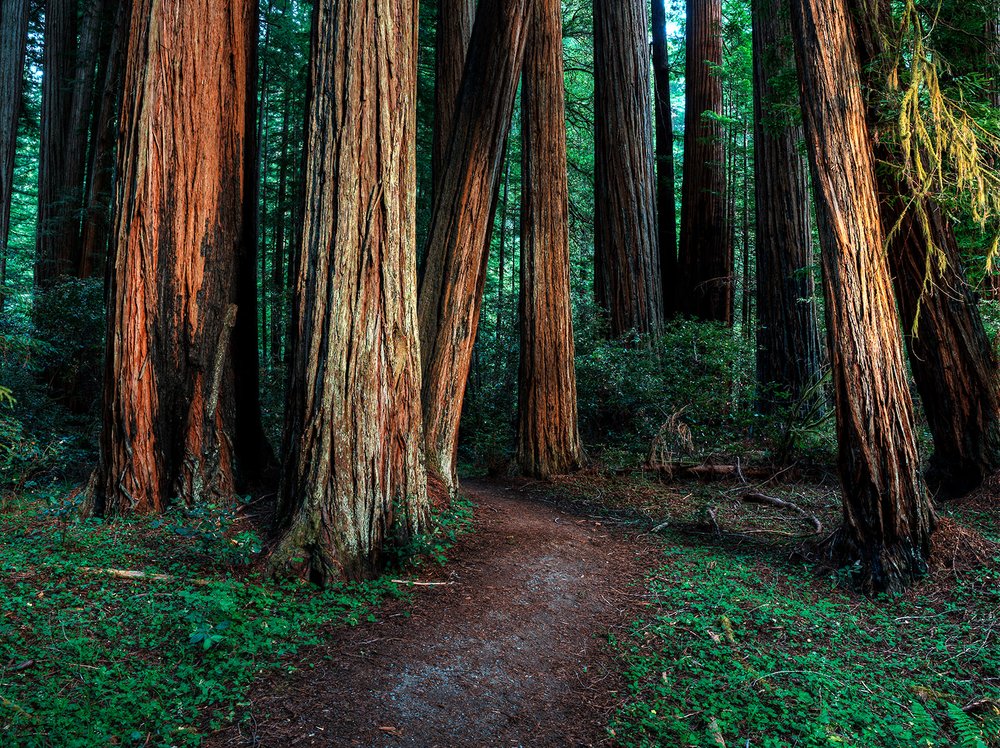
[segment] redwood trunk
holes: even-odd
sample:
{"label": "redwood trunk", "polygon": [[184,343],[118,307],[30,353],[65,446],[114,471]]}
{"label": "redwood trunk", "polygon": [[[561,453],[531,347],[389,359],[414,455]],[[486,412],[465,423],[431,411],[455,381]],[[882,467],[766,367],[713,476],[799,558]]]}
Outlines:
{"label": "redwood trunk", "polygon": [[835,547],[842,563],[853,566],[860,586],[881,590],[901,586],[924,572],[935,518],[920,475],[912,411],[887,258],[882,247],[883,237],[870,134],[861,87],[861,73],[853,25],[844,0],[792,0],[794,37],[802,90],[803,113],[816,196],[836,405],[840,473],[844,491],[843,521]]}
{"label": "redwood trunk", "polygon": [[670,76],[666,26],[665,0],[652,0],[652,58],[654,71],[656,132],[655,139],[656,161],[656,187],[659,253],[664,317],[669,317],[676,313],[677,231],[675,184],[675,165],[673,151],[674,134],[671,103]]}
{"label": "redwood trunk", "polygon": [[140,0],[133,5],[126,59],[116,201],[100,461],[91,484],[92,509],[101,515],[161,511],[171,497],[186,502],[229,499],[233,492],[233,370],[229,343],[238,310],[235,305],[236,261],[242,231],[248,54],[257,27],[248,5],[238,0],[191,0],[177,4]]}
{"label": "redwood trunk", "polygon": [[[487,256],[487,239],[493,220],[505,143],[514,104],[528,28],[527,20],[532,0],[481,0],[478,10],[458,101],[453,133],[430,226],[426,266],[419,297],[420,336],[424,375],[423,396],[428,474],[435,485],[435,501],[442,502],[457,490],[456,457],[460,417],[481,308]],[[436,490],[439,482],[444,492]]]}
{"label": "redwood trunk", "polygon": [[456,107],[476,11],[476,0],[438,0],[438,16],[435,52],[435,105],[432,153],[432,182],[434,186],[433,199],[437,199],[439,192],[437,185],[442,175],[447,157],[456,113]]}
{"label": "redwood trunk", "polygon": [[2,311],[5,298],[6,263],[7,255],[19,115],[22,92],[29,12],[29,0],[6,0],[0,10],[0,91],[5,92],[0,98],[0,311]]}
{"label": "redwood trunk", "polygon": [[522,77],[522,151],[521,270],[520,305],[521,350],[519,384],[518,460],[523,474],[544,478],[572,471],[580,466],[581,452],[577,415],[568,235],[568,186],[562,45],[561,0],[535,0]]}
{"label": "redwood trunk", "polygon": [[381,571],[387,545],[405,542],[426,527],[428,506],[422,451],[419,350],[417,340],[415,261],[416,0],[321,0],[315,5],[310,75],[312,95],[306,134],[306,187],[304,236],[296,273],[293,321],[293,361],[285,437],[285,468],[278,509],[283,531],[271,565],[277,573],[307,576],[318,582],[369,577]]}
{"label": "redwood trunk", "polygon": [[689,0],[687,10],[686,94],[684,169],[678,271],[681,288],[678,301],[681,312],[699,318],[732,324],[734,299],[733,266],[733,236],[727,210],[725,160],[722,125],[706,112],[721,117],[723,113],[722,82],[715,69],[722,63],[721,0]]}
{"label": "redwood trunk", "polygon": [[811,208],[809,199],[808,164],[798,145],[803,136],[801,125],[789,118],[789,97],[780,84],[793,79],[796,73],[787,0],[754,0],[753,40],[757,298],[757,365],[760,411],[772,414],[783,401],[798,406],[802,414],[808,413],[823,396],[816,388],[821,375],[821,350],[814,295]]}
{"label": "redwood trunk", "polygon": [[595,293],[598,304],[609,312],[610,333],[615,338],[634,330],[643,334],[655,330],[662,321],[662,296],[656,221],[651,109],[649,91],[650,56],[644,0],[594,0],[595,107],[595,210],[594,219]]}

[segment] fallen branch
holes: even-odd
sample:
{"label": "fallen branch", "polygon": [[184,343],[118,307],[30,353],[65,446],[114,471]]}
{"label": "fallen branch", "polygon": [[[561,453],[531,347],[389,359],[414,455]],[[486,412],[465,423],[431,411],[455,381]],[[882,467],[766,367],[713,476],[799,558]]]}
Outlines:
{"label": "fallen branch", "polygon": [[187,579],[173,575],[158,573],[149,573],[141,571],[110,568],[80,567],[79,571],[83,573],[107,575],[116,578],[137,581],[151,581],[182,582],[199,586],[206,586],[212,583],[209,579]]}
{"label": "fallen branch", "polygon": [[454,585],[454,582],[424,582],[399,579],[391,579],[390,581],[394,583],[425,587],[446,586]]}
{"label": "fallen branch", "polygon": [[822,534],[823,529],[822,524],[818,517],[807,512],[797,505],[793,503],[779,498],[773,497],[757,492],[749,492],[743,496],[743,502],[769,505],[782,509],[786,509],[795,512],[808,521],[813,525],[816,535]]}

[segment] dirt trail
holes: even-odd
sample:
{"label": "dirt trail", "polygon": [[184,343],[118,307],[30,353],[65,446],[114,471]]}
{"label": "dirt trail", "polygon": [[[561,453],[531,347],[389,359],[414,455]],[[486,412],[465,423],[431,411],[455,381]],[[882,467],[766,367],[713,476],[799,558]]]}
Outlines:
{"label": "dirt trail", "polygon": [[476,481],[463,486],[475,501],[475,530],[459,542],[437,580],[452,584],[422,588],[410,603],[395,603],[381,610],[379,621],[343,631],[325,645],[304,650],[294,661],[297,673],[269,675],[251,694],[253,725],[213,736],[211,746],[507,746],[583,746],[607,744],[606,722],[621,686],[618,664],[606,641],[609,631],[622,635],[643,599],[641,580],[651,561],[652,546],[597,521],[568,514],[543,504],[517,498],[516,491]]}

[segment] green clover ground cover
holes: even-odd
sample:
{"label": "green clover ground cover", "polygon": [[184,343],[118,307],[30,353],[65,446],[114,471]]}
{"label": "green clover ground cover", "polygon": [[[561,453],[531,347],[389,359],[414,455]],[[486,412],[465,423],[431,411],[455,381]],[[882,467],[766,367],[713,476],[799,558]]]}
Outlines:
{"label": "green clover ground cover", "polygon": [[[282,666],[282,658],[306,644],[318,643],[331,626],[351,625],[374,617],[373,609],[388,596],[406,594],[389,581],[337,586],[322,590],[294,582],[267,582],[251,565],[260,546],[252,532],[233,533],[233,513],[207,508],[170,519],[107,523],[73,521],[66,503],[39,501],[0,517],[0,746],[87,748],[94,745],[197,746],[205,733],[233,720],[254,678],[265,669]],[[438,561],[470,514],[466,504],[417,550]],[[146,579],[119,579],[94,569],[144,570]],[[169,579],[148,578],[152,573],[169,575]]]}
{"label": "green clover ground cover", "polygon": [[693,547],[680,535],[669,538],[663,565],[650,579],[651,616],[635,624],[630,639],[618,643],[627,660],[628,699],[612,720],[611,732],[623,746],[857,746],[861,747],[960,746],[983,748],[1000,744],[1000,558],[975,572],[955,575],[948,585],[923,583],[905,596],[866,598],[838,589],[830,577],[819,578],[807,567],[773,561],[750,552],[707,546]]}

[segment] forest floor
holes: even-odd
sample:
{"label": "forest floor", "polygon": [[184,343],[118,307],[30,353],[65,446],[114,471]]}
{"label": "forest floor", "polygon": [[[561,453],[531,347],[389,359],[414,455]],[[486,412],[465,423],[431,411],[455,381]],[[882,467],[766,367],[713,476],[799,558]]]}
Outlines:
{"label": "forest floor", "polygon": [[210,739],[209,746],[544,746],[588,746],[608,743],[607,723],[622,699],[622,664],[608,638],[624,635],[645,601],[645,575],[656,560],[657,546],[600,518],[582,517],[521,496],[513,489],[473,480],[462,485],[476,506],[473,528],[449,553],[449,564],[419,579],[423,585],[412,600],[396,602],[380,611],[378,620],[343,630],[321,645],[304,649],[288,662],[296,673],[276,671],[254,684],[249,699],[251,707],[238,725]]}

